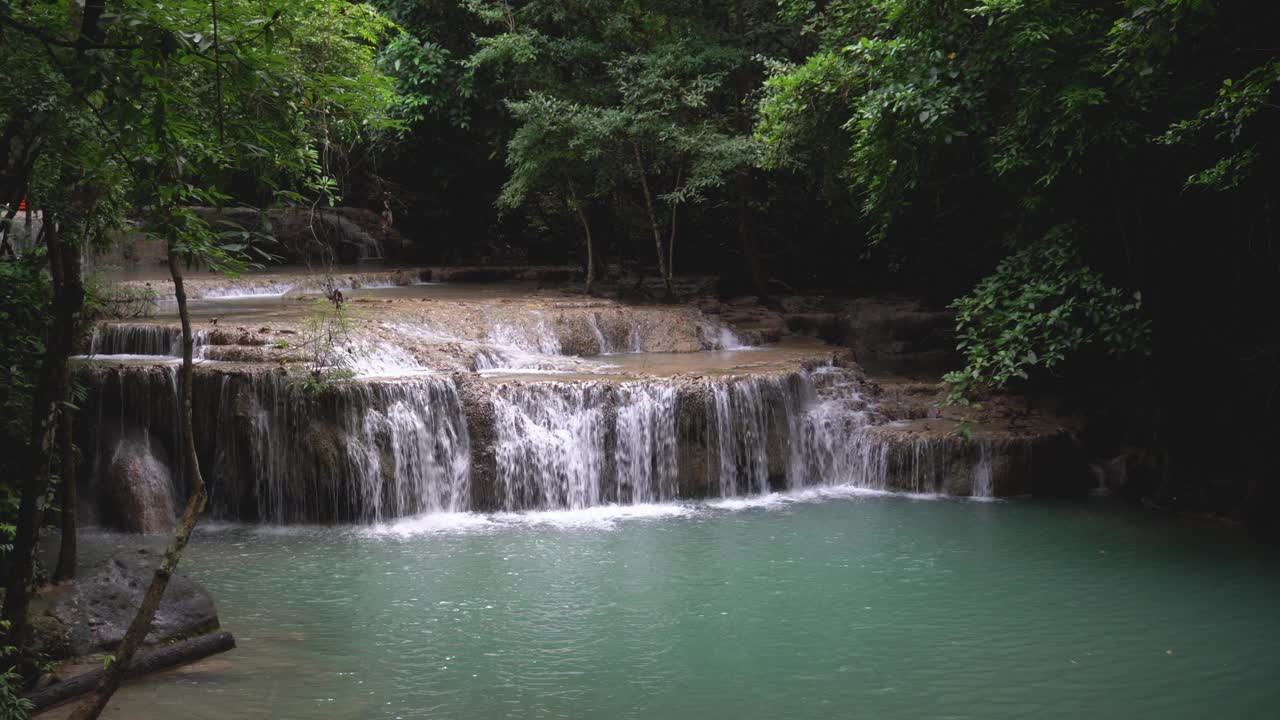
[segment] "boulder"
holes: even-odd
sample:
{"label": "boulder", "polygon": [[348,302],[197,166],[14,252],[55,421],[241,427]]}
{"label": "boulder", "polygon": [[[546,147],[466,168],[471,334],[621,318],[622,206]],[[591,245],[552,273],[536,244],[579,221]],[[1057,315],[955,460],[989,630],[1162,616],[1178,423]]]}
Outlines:
{"label": "boulder", "polygon": [[116,525],[120,530],[150,534],[162,534],[171,531],[175,522],[174,500],[171,473],[166,463],[154,452],[145,438],[132,433],[121,438],[112,456],[107,475],[107,493]]}
{"label": "boulder", "polygon": [[[57,587],[52,590],[42,617],[38,619],[43,634],[60,639],[59,649],[72,657],[111,651],[118,647],[143,598],[161,558],[145,549],[111,558],[91,575],[87,573],[73,584]],[[145,641],[145,645],[153,645],[211,632],[220,626],[213,599],[204,588],[185,574],[175,573],[170,581]]]}

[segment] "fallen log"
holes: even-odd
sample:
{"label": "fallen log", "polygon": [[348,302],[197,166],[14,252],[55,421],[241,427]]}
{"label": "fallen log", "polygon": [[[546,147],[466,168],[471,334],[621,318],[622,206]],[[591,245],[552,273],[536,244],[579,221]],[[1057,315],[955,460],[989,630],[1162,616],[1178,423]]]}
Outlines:
{"label": "fallen log", "polygon": [[[169,645],[136,657],[124,675],[127,679],[167,669],[199,660],[235,648],[235,642],[231,632],[222,631]],[[33,705],[33,710],[38,711],[61,703],[92,691],[106,671],[104,667],[66,679],[25,696]]]}

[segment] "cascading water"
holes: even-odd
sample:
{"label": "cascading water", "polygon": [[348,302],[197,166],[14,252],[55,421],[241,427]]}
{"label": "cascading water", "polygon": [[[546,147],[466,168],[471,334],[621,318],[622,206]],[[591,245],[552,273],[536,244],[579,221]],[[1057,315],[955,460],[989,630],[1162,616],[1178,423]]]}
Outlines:
{"label": "cascading water", "polygon": [[764,493],[769,491],[769,452],[770,424],[779,408],[786,415],[787,407],[778,408],[773,396],[785,400],[786,392],[778,378],[760,377],[711,384],[710,391],[714,410],[712,414],[718,464],[718,483],[720,496],[727,497],[750,493]]}
{"label": "cascading water", "polygon": [[501,323],[494,325],[488,333],[487,346],[479,349],[475,356],[474,369],[478,371],[505,369],[540,369],[545,365],[547,356],[557,356],[561,354],[561,345],[558,336],[543,322],[538,322],[531,327],[523,328]]}
{"label": "cascading water", "polygon": [[291,292],[294,288],[294,282],[270,282],[266,283],[232,284],[224,287],[206,288],[201,291],[199,298],[208,300],[250,298],[281,297]]}
{"label": "cascading water", "polygon": [[460,402],[452,381],[435,377],[390,383],[358,382],[335,386],[324,397],[314,398],[286,375],[271,372],[245,388],[229,389],[230,377],[224,378],[218,402],[217,430],[224,446],[215,465],[213,504],[226,517],[243,518],[252,506],[259,521],[290,522],[343,519],[374,523],[420,512],[462,510],[468,508],[469,443]]}
{"label": "cascading water", "polygon": [[[182,353],[182,336],[180,327],[146,323],[105,323],[95,326],[90,341],[89,355],[94,356],[106,355],[113,356],[157,356],[180,357]],[[202,348],[208,342],[208,332],[201,330],[196,330],[192,332],[194,357],[202,357]]]}
{"label": "cascading water", "polygon": [[[278,523],[315,522],[379,522],[424,512],[493,510],[576,509],[611,503],[632,504],[757,494],[822,485],[851,485],[873,489],[989,496],[993,493],[992,450],[960,439],[886,425],[873,404],[861,395],[861,379],[840,368],[736,376],[684,377],[622,382],[533,382],[468,380],[465,404],[453,377],[426,374],[410,356],[394,350],[373,353],[364,374],[390,377],[335,384],[314,393],[283,369],[208,367],[196,373],[193,391],[198,453],[211,489],[210,513],[225,519]],[[183,457],[176,451],[178,388],[176,366],[124,366],[88,369],[98,424],[82,430],[84,446],[94,448],[93,482],[121,482],[107,473],[124,442],[147,436],[148,445],[138,467],[171,469],[174,499],[184,495]],[[171,329],[139,323],[96,338],[96,347],[157,353],[173,340]],[[475,423],[479,445],[473,449],[467,423]]]}
{"label": "cascading water", "polygon": [[[849,468],[864,468],[875,444],[859,440],[866,416],[848,413],[832,404],[817,403],[808,373],[720,378],[682,384],[654,381],[617,384],[553,382],[494,386],[489,393],[495,417],[495,468],[499,507],[505,510],[580,508],[604,502],[645,503],[701,496],[725,497],[763,493],[777,488],[850,482]],[[688,436],[682,434],[680,417],[704,418]]]}
{"label": "cascading water", "polygon": [[674,500],[678,494],[676,418],[677,393],[672,385],[628,384],[618,387],[619,401],[616,416],[616,467],[619,502],[648,503]]}
{"label": "cascading water", "polygon": [[598,314],[592,313],[587,316],[588,325],[599,346],[598,354],[604,355],[609,353],[609,345],[599,325]]}
{"label": "cascading water", "polygon": [[[336,521],[376,522],[421,512],[466,510],[469,506],[469,440],[460,401],[452,379],[427,377],[391,382],[344,382],[315,395],[284,372],[196,373],[193,396],[197,451],[210,488],[210,511],[215,517],[273,523]],[[175,485],[182,476],[177,439],[177,368],[124,367],[93,371],[89,404],[97,406],[98,428],[90,428],[84,444],[109,463],[121,441],[140,432],[155,439],[152,449],[174,469]]]}
{"label": "cascading water", "polygon": [[991,444],[983,442],[979,444],[979,460],[975,468],[971,496],[975,498],[991,498],[993,494],[993,461]]}
{"label": "cascading water", "polygon": [[495,451],[502,509],[560,508],[576,509],[600,504],[606,464],[606,387],[592,383],[540,383],[529,385],[506,385],[497,387],[492,394],[497,441]]}

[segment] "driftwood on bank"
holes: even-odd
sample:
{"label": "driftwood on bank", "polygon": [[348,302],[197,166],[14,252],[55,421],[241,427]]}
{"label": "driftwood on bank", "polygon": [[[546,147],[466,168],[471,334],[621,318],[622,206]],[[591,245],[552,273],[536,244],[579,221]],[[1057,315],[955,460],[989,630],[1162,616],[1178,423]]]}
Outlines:
{"label": "driftwood on bank", "polygon": [[[235,648],[235,642],[231,632],[222,631],[176,643],[136,657],[125,672],[126,677],[131,678],[156,672],[199,660]],[[27,699],[31,701],[36,711],[61,703],[92,691],[98,684],[106,669],[100,668],[73,677],[27,695]]]}

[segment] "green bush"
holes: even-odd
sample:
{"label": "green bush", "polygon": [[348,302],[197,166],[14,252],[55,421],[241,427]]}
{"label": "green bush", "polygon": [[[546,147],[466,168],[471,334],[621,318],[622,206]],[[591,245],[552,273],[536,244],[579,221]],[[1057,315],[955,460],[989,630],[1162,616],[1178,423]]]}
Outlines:
{"label": "green bush", "polygon": [[1068,226],[1057,226],[1036,243],[1008,257],[970,292],[950,305],[957,313],[957,346],[965,358],[966,366],[945,376],[951,391],[949,402],[962,402],[970,392],[983,388],[1001,389],[1015,382],[1031,380],[1034,374],[1052,373],[1067,360],[1088,349],[1119,357],[1148,351],[1149,324],[1141,315],[1141,295],[1107,285],[1102,276],[1081,261]]}
{"label": "green bush", "polygon": [[[15,672],[9,670],[0,673],[0,720],[26,720],[33,706],[30,701],[21,697],[22,685],[22,678]],[[16,648],[9,646],[0,646],[0,665],[7,665],[10,657],[16,653]],[[5,621],[0,621],[0,634],[7,632],[9,624]]]}

